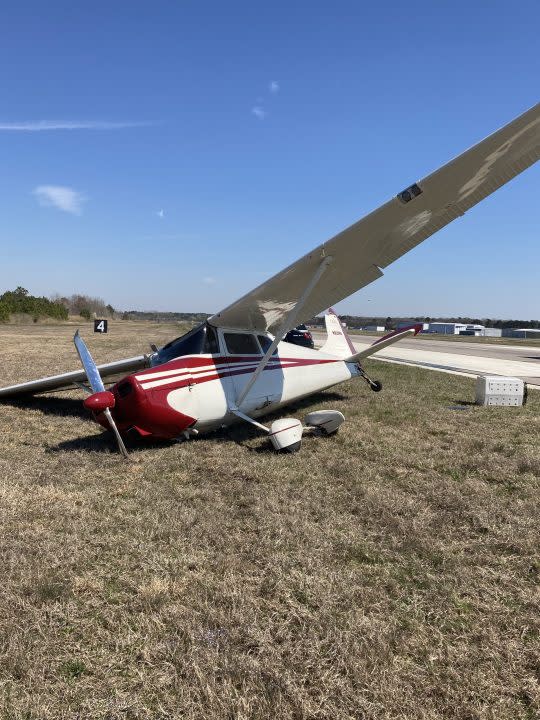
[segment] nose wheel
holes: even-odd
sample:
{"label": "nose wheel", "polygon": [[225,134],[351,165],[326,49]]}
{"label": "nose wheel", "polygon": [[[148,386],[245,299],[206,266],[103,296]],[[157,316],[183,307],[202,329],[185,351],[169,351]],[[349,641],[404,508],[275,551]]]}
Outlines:
{"label": "nose wheel", "polygon": [[380,381],[371,379],[360,365],[358,365],[358,370],[359,368],[360,375],[366,382],[372,391],[376,392],[380,392],[382,389],[382,384]]}

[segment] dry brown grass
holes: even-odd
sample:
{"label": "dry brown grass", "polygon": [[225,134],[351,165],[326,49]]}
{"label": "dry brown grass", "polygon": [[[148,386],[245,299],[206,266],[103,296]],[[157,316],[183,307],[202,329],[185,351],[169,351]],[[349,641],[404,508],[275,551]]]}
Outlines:
{"label": "dry brown grass", "polygon": [[[540,714],[538,495],[540,490],[539,393],[531,392],[528,405],[521,409],[451,407],[473,399],[474,380],[407,367],[372,362],[370,370],[386,384],[378,396],[359,382],[348,383],[290,411],[301,418],[309,406],[341,408],[349,420],[334,439],[306,438],[298,455],[282,457],[267,450],[267,441],[245,426],[193,442],[132,449],[135,462],[123,464],[107,435],[85,417],[76,392],[16,405],[0,404],[0,509],[2,517],[0,598],[2,717],[27,719],[252,718],[386,718],[531,719]],[[49,327],[0,329],[0,378],[2,384],[76,367],[69,326],[56,333]],[[136,324],[113,325],[109,337],[88,337],[98,362],[146,350],[146,341],[160,342],[176,333],[172,327]]]}

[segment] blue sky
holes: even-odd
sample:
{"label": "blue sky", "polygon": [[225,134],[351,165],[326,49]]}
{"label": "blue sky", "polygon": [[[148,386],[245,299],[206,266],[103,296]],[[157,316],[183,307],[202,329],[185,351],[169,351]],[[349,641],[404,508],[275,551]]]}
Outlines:
{"label": "blue sky", "polygon": [[[516,3],[476,0],[362,3],[350,0],[297,2],[181,1],[52,3],[23,2],[4,7],[0,39],[0,155],[2,162],[0,176],[0,291],[22,284],[35,294],[82,292],[102,297],[116,307],[186,311],[216,311],[491,132],[540,100],[539,4],[532,0]],[[338,305],[339,311],[357,314],[448,314],[529,319],[540,317],[539,269],[540,265],[540,163],[385,270],[385,277]]]}

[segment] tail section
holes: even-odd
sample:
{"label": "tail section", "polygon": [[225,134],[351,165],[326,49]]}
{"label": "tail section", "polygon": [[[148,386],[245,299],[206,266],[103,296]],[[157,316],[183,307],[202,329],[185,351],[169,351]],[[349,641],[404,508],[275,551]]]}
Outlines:
{"label": "tail section", "polygon": [[403,328],[401,328],[379,338],[369,346],[362,351],[358,352],[352,342],[346,330],[342,325],[334,310],[330,308],[325,316],[325,321],[327,333],[327,341],[320,349],[321,352],[334,356],[349,362],[359,362],[363,359],[404,338],[417,335],[422,329],[423,324],[416,324]]}
{"label": "tail section", "polygon": [[325,316],[325,322],[327,333],[327,338],[326,342],[320,349],[321,352],[344,359],[348,358],[355,354],[356,350],[350,338],[334,310],[330,308]]}

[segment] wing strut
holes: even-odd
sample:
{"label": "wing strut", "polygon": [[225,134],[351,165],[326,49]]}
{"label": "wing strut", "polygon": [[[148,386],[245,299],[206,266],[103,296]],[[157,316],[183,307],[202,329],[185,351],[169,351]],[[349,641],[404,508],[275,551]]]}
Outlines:
{"label": "wing strut", "polygon": [[306,302],[317,283],[326,269],[333,260],[332,256],[324,257],[298,301],[286,316],[279,330],[276,334],[274,340],[259,363],[259,364],[239,395],[236,402],[236,409],[239,408],[261,373],[268,363],[275,349],[289,330],[295,326],[297,316]]}
{"label": "wing strut", "polygon": [[257,421],[241,412],[240,410],[236,409],[231,409],[231,412],[241,419],[251,424],[267,433],[270,433],[270,429],[262,424],[257,422]]}

